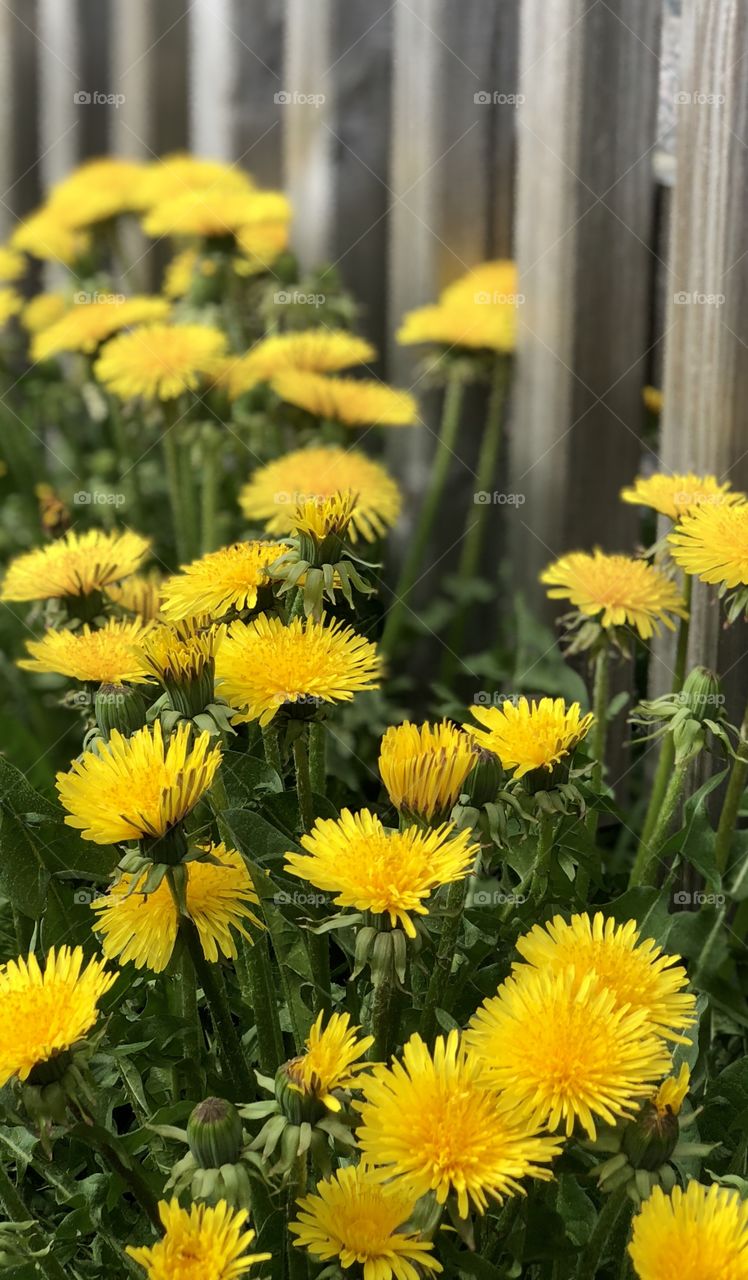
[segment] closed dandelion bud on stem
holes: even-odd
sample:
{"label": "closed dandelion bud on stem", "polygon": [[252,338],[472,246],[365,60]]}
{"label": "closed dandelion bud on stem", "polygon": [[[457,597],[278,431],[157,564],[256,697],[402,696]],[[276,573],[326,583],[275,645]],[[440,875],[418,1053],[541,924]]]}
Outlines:
{"label": "closed dandelion bud on stem", "polygon": [[146,722],[147,707],[144,698],[138,689],[124,684],[101,684],[95,696],[94,710],[97,725],[103,737],[108,740],[111,732],[114,728],[126,737],[142,728]]}
{"label": "closed dandelion bud on stem", "polygon": [[191,1153],[200,1167],[208,1169],[217,1168],[225,1164],[235,1164],[239,1158],[243,1143],[243,1127],[238,1111],[232,1103],[220,1098],[210,1097],[197,1105],[191,1114],[187,1129],[188,1141]]}
{"label": "closed dandelion bud on stem", "polygon": [[715,717],[723,701],[720,682],[715,673],[703,666],[697,666],[691,670],[686,678],[681,695],[691,714],[695,719],[702,720]]}
{"label": "closed dandelion bud on stem", "polygon": [[463,791],[469,798],[469,803],[477,809],[494,801],[500,788],[504,772],[500,760],[496,754],[485,748],[480,748],[476,754],[476,763],[465,781]]}

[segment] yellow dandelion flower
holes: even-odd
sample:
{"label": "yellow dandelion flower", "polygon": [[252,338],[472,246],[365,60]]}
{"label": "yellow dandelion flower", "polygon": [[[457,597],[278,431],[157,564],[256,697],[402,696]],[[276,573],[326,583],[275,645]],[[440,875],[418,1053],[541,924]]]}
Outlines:
{"label": "yellow dandelion flower", "polygon": [[0,245],[0,282],[14,282],[24,275],[26,268],[26,261],[23,255],[7,245]]}
{"label": "yellow dandelion flower", "polygon": [[480,263],[442,290],[438,301],[443,304],[478,301],[479,305],[505,305],[508,299],[514,300],[518,294],[519,280],[517,264],[513,259],[499,259]]}
{"label": "yellow dandelion flower", "polygon": [[248,193],[253,190],[253,183],[249,175],[235,166],[220,161],[177,152],[157,159],[143,168],[138,179],[135,197],[140,208],[146,209],[178,196],[207,189]]}
{"label": "yellow dandelion flower", "polygon": [[726,589],[748,585],[748,503],[742,499],[734,504],[704,505],[684,515],[676,528],[669,536],[672,557],[687,573],[695,575],[703,582],[723,584]]}
{"label": "yellow dandelion flower", "polygon": [[19,556],[10,563],[3,584],[1,599],[16,602],[81,596],[105,589],[134,573],[150,547],[148,540],[130,531],[105,533],[99,530],[90,530],[81,534],[71,531],[63,538]]}
{"label": "yellow dandelion flower", "polygon": [[106,594],[114,603],[127,612],[135,615],[146,621],[156,620],[160,617],[162,577],[159,571],[154,569],[145,574],[135,574],[126,578],[119,584],[107,587]]}
{"label": "yellow dandelion flower", "polygon": [[23,299],[13,288],[0,288],[0,327],[5,325],[7,321],[18,315],[22,312],[24,304]]}
{"label": "yellow dandelion flower", "polygon": [[536,925],[516,942],[517,949],[527,965],[556,972],[573,965],[580,976],[594,970],[603,985],[614,994],[617,1007],[643,1012],[652,1029],[667,1039],[683,1042],[682,1032],[695,1021],[695,996],[686,991],[688,976],[677,955],[666,955],[651,938],[640,939],[639,929],[635,920],[620,924],[598,911],[592,919],[588,913],[573,915],[568,923],[559,915],[543,927]]}
{"label": "yellow dandelion flower", "polygon": [[488,1208],[489,1200],[524,1193],[520,1178],[531,1177],[547,1180],[552,1176],[547,1166],[560,1149],[560,1139],[538,1134],[536,1129],[502,1107],[499,1095],[482,1081],[482,1064],[468,1052],[455,1030],[446,1038],[438,1036],[432,1056],[420,1036],[414,1034],[403,1048],[402,1062],[395,1060],[391,1066],[377,1065],[362,1081],[365,1101],[355,1104],[363,1119],[357,1135],[365,1162],[379,1167],[417,1198],[433,1190],[439,1203],[444,1204],[450,1192],[456,1196],[460,1216],[466,1217],[471,1204],[481,1213]]}
{"label": "yellow dandelion flower", "polygon": [[348,426],[378,425],[401,426],[412,425],[418,418],[417,401],[409,393],[370,379],[331,377],[298,369],[288,369],[276,374],[271,381],[273,389],[285,401],[303,409],[318,418],[340,422]]}
{"label": "yellow dandelion flower", "polygon": [[268,724],[284,704],[316,701],[327,702],[350,701],[356,692],[378,687],[382,667],[375,645],[339,622],[329,624],[324,619],[303,621],[297,617],[287,626],[279,618],[261,615],[248,623],[236,620],[229,627],[217,658],[216,673],[218,691],[235,711],[234,724],[258,719],[261,725]]}
{"label": "yellow dandelion flower", "polygon": [[309,500],[320,501],[343,491],[356,493],[356,501],[349,534],[353,542],[360,535],[369,542],[381,537],[397,522],[401,507],[401,495],[396,483],[382,466],[362,453],[337,447],[316,447],[295,450],[255,470],[240,494],[240,504],[247,519],[263,523],[268,532],[275,535],[289,534],[294,527],[295,511],[299,504]]}
{"label": "yellow dandelion flower", "polygon": [[85,968],[82,948],[63,947],[58,950],[50,948],[43,970],[35,954],[12,961],[0,967],[0,1087],[15,1077],[25,1082],[36,1068],[65,1053],[87,1034],[97,1021],[99,1001],[116,980],[116,974],[105,972],[102,960],[92,960]]}
{"label": "yellow dandelion flower", "polygon": [[63,220],[48,206],[42,206],[16,226],[9,241],[13,248],[43,261],[55,261],[71,267],[90,249],[90,236],[85,232],[73,227]]}
{"label": "yellow dandelion flower", "polygon": [[182,567],[181,572],[167,579],[163,586],[163,613],[169,620],[178,620],[199,615],[208,615],[218,619],[232,610],[252,609],[256,606],[258,590],[267,579],[267,568],[289,548],[290,544],[265,541],[247,541],[223,548]]}
{"label": "yellow dandelion flower", "polygon": [[670,1076],[659,1086],[652,1096],[652,1102],[661,1118],[670,1115],[677,1116],[680,1112],[690,1086],[690,1071],[688,1066],[684,1061],[677,1076]]}
{"label": "yellow dandelion flower", "polygon": [[428,722],[418,725],[407,722],[388,728],[380,742],[379,770],[390,799],[395,808],[430,820],[436,816],[448,814],[457,802],[466,779],[477,761],[477,752],[470,737],[447,720],[433,724]]}
{"label": "yellow dandelion flower", "polygon": [[203,262],[210,261],[202,258],[197,248],[189,247],[175,254],[165,268],[163,287],[163,292],[168,299],[179,299],[183,297],[189,292],[198,271],[202,271]]}
{"label": "yellow dandelion flower", "polygon": [[305,534],[316,543],[321,543],[331,532],[342,536],[347,530],[353,517],[356,503],[356,496],[349,493],[337,493],[329,497],[318,501],[313,499],[299,504],[293,518],[293,532],[297,534]]}
{"label": "yellow dandelion flower", "polygon": [[89,300],[86,294],[85,301],[78,302],[58,320],[34,336],[31,345],[32,360],[42,361],[64,352],[94,353],[100,344],[116,332],[130,326],[165,319],[170,309],[169,303],[165,299],[147,296],[127,298],[106,297],[100,301]]}
{"label": "yellow dandelion flower", "polygon": [[617,1117],[629,1115],[637,1100],[651,1092],[651,1084],[666,1073],[671,1061],[661,1038],[655,1034],[644,1010],[619,1006],[614,992],[605,987],[593,971],[580,976],[572,965],[565,969],[527,969],[505,980],[495,997],[486,1000],[473,1017],[465,1037],[469,1045],[485,1064],[486,1076],[501,1090],[506,1103],[534,1123],[571,1134],[577,1120],[592,1139],[596,1136],[596,1117],[612,1125]]}
{"label": "yellow dandelion flower", "polygon": [[199,680],[205,670],[213,665],[224,629],[211,624],[202,618],[197,617],[184,622],[159,625],[145,634],[139,646],[139,655],[146,669],[167,687],[173,683],[180,685]]}
{"label": "yellow dandelion flower", "polygon": [[321,328],[272,335],[261,340],[233,365],[229,377],[230,397],[234,399],[257,384],[289,369],[320,373],[335,372],[376,359],[376,350],[363,339],[346,331]]}
{"label": "yellow dandelion flower", "polygon": [[36,334],[56,323],[67,310],[67,302],[64,294],[57,292],[45,292],[39,294],[28,302],[21,313],[21,322],[24,328],[31,334]]}
{"label": "yellow dandelion flower", "polygon": [[270,268],[278,256],[289,247],[289,221],[285,217],[278,221],[266,221],[241,227],[236,234],[237,256],[233,262],[233,267],[237,275],[246,276],[257,274]]}
{"label": "yellow dandelion flower", "polygon": [[720,483],[715,476],[690,473],[672,474],[656,473],[646,477],[637,477],[631,486],[623,488],[620,495],[623,501],[631,504],[649,507],[675,521],[681,518],[687,511],[704,504],[737,501],[739,496],[727,493],[731,487],[729,482]]}
{"label": "yellow dandelion flower", "polygon": [[407,312],[396,334],[396,340],[402,345],[432,344],[505,353],[513,351],[516,345],[517,315],[515,306],[496,307],[454,303],[449,305],[435,304]]}
{"label": "yellow dandelion flower", "polygon": [[470,709],[472,715],[483,726],[480,730],[465,724],[465,730],[482,747],[497,755],[505,769],[514,771],[513,776],[518,779],[537,769],[553,770],[554,766],[571,754],[588,732],[595,718],[590,712],[583,716],[578,701],[566,706],[563,698],[543,698],[538,702],[521,697],[515,702],[508,698],[499,706],[474,705]]}
{"label": "yellow dandelion flower", "polygon": [[323,1029],[324,1012],[320,1012],[309,1033],[303,1053],[285,1065],[290,1087],[300,1094],[319,1099],[329,1110],[338,1112],[341,1108],[341,1101],[334,1095],[336,1091],[357,1088],[357,1074],[368,1067],[367,1063],[359,1061],[374,1042],[372,1035],[357,1038],[358,1026],[350,1026],[350,1017],[348,1013],[330,1015],[327,1024]]}
{"label": "yellow dandelion flower", "polygon": [[366,809],[354,814],[343,808],[339,819],[318,819],[310,833],[301,838],[304,853],[287,853],[286,869],[292,874],[333,895],[336,905],[388,916],[391,926],[400,926],[409,937],[415,937],[416,931],[410,915],[428,915],[427,900],[435,888],[464,878],[469,873],[479,848],[470,842],[471,833],[466,828],[458,832],[451,823],[426,831],[412,824],[402,831],[386,829],[378,817]]}
{"label": "yellow dandelion flower", "polygon": [[618,554],[609,555],[596,548],[592,554],[577,552],[562,557],[549,566],[540,576],[541,581],[549,586],[548,596],[552,599],[568,599],[576,609],[588,616],[602,615],[600,621],[604,628],[629,625],[637,630],[643,640],[660,633],[660,622],[673,631],[674,617],[685,618],[687,613],[681,593],[676,584],[660,570],[640,559]]}
{"label": "yellow dandelion flower", "polygon": [[74,761],[69,771],[57,774],[57,788],[62,804],[67,811],[66,824],[81,830],[84,839],[103,844],[162,837],[191,811],[211,785],[221,761],[221,750],[206,732],[194,737],[190,723],[182,722],[168,740],[164,741],[160,722],[156,721],[152,727],[145,727],[127,738],[112,729],[108,743]]}
{"label": "yellow dandelion flower", "polygon": [[148,1280],[234,1280],[248,1272],[253,1265],[271,1259],[270,1253],[251,1254],[247,1252],[254,1242],[255,1232],[248,1228],[248,1215],[245,1210],[233,1211],[223,1199],[216,1206],[192,1205],[189,1210],[182,1209],[175,1197],[170,1203],[160,1202],[159,1212],[165,1235],[153,1246],[127,1247],[127,1253],[147,1272]]}
{"label": "yellow dandelion flower", "polygon": [[145,661],[136,651],[136,646],[142,641],[148,630],[148,625],[139,619],[126,621],[109,619],[102,628],[93,630],[86,624],[80,631],[50,630],[39,640],[27,641],[26,648],[31,656],[18,662],[20,668],[33,672],[59,674],[80,681],[113,684],[128,682],[141,683],[147,679],[148,671]]}
{"label": "yellow dandelion flower", "polygon": [[171,325],[157,323],[140,327],[111,339],[103,348],[94,368],[95,376],[107,389],[124,401],[138,397],[148,400],[171,400],[188,390],[198,390],[201,377],[209,374],[215,361],[226,352],[226,337],[219,329],[204,325]]}
{"label": "yellow dandelion flower", "polygon": [[289,1223],[289,1231],[296,1236],[295,1246],[307,1249],[315,1258],[325,1261],[338,1257],[343,1268],[362,1266],[363,1280],[420,1280],[425,1271],[439,1273],[443,1268],[432,1255],[433,1242],[419,1239],[416,1232],[402,1229],[413,1211],[415,1198],[400,1187],[384,1184],[380,1175],[359,1165],[340,1168],[332,1177],[317,1183],[316,1192],[298,1201],[299,1213],[297,1220]]}
{"label": "yellow dandelion flower", "polygon": [[[106,958],[118,958],[121,964],[132,962],[136,968],[162,973],[170,961],[178,934],[179,914],[168,884],[164,880],[151,894],[140,893],[134,876],[125,874],[103,895],[90,904],[97,917],[94,930],[102,935],[102,949]],[[244,860],[238,852],[221,843],[204,847],[217,862],[192,860],[185,864],[186,876],[185,896],[187,915],[195,924],[206,959],[215,964],[221,955],[232,960],[237,954],[233,929],[246,938],[250,937],[244,925],[247,920],[261,928],[261,922],[252,909],[260,904]]]}
{"label": "yellow dandelion flower", "polygon": [[737,1191],[714,1185],[708,1188],[690,1180],[685,1191],[676,1186],[668,1196],[657,1185],[633,1219],[632,1239],[628,1248],[638,1280],[748,1280],[748,1202],[741,1199]]}
{"label": "yellow dandelion flower", "polygon": [[235,234],[247,226],[265,222],[273,224],[290,220],[291,213],[289,201],[282,193],[265,191],[232,191],[222,187],[208,187],[195,191],[183,192],[155,205],[146,213],[142,225],[146,234],[153,237],[174,236],[224,237]]}
{"label": "yellow dandelion flower", "polygon": [[52,189],[46,207],[51,217],[56,217],[65,227],[75,229],[84,228],[138,208],[136,193],[143,166],[138,162],[118,157],[109,156],[90,160],[80,165]]}

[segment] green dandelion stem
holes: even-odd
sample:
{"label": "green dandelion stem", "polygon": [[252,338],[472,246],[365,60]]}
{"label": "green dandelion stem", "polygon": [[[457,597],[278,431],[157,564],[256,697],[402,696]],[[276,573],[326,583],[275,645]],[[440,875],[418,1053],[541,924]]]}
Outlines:
{"label": "green dandelion stem", "polygon": [[434,966],[427,991],[419,1029],[421,1035],[428,1043],[437,1031],[437,1009],[443,1006],[444,998],[452,971],[468,889],[468,876],[450,885],[446,901],[444,918]]}
{"label": "green dandelion stem", "polygon": [[722,875],[727,869],[731,845],[742,799],[748,782],[748,707],[746,709],[740,731],[740,739],[736,750],[720,815],[715,842],[715,861],[718,872]]}
{"label": "green dandelion stem", "polygon": [[660,852],[667,838],[684,786],[690,761],[689,757],[675,764],[654,828],[647,844],[642,844],[638,850],[628,887],[654,885],[657,881],[657,866],[660,861]]}
{"label": "green dandelion stem", "polygon": [[[603,789],[605,757],[607,741],[608,719],[608,707],[610,692],[610,668],[609,664],[610,654],[607,644],[603,644],[598,651],[595,659],[593,685],[593,712],[595,718],[592,727],[590,737],[593,761],[592,784],[596,793],[600,795]],[[589,826],[593,835],[597,824],[597,813],[593,810],[589,816]]]}
{"label": "green dandelion stem", "polygon": [[[300,818],[302,830],[306,833],[310,832],[314,824],[314,811],[309,748],[311,735],[306,728],[293,743],[293,750]],[[321,1009],[329,1010],[331,1006],[331,980],[329,942],[326,934],[316,934],[307,930],[307,945],[314,983],[313,1004],[315,1014]]]}
{"label": "green dandelion stem", "polygon": [[[652,789],[641,835],[641,844],[646,846],[650,838],[667,789],[675,758],[674,740],[671,733],[666,733],[662,739],[658,761],[652,784]],[[671,692],[676,694],[682,690],[685,678],[690,622],[688,617],[680,620],[676,657]],[[683,592],[687,610],[690,615],[693,581],[691,575],[685,575]]]}
{"label": "green dandelion stem", "polygon": [[276,725],[272,721],[261,729],[265,757],[267,764],[276,771],[281,778],[283,777],[283,770],[280,746],[280,734]]}
{"label": "green dandelion stem", "polygon": [[305,728],[293,743],[293,752],[301,828],[304,833],[309,832],[314,824],[314,814],[307,733]]}
{"label": "green dandelion stem", "polygon": [[394,1047],[395,1025],[395,1008],[393,975],[390,966],[386,966],[383,972],[377,974],[372,995],[370,1033],[375,1039],[369,1055],[373,1062],[388,1062]]}
{"label": "green dandelion stem", "polygon": [[576,1274],[576,1280],[595,1280],[608,1243],[629,1203],[626,1190],[623,1186],[608,1196],[589,1241],[580,1258]]}
{"label": "green dandelion stem", "polygon": [[434,523],[437,516],[454,454],[460,422],[464,390],[463,373],[459,370],[452,370],[445,389],[441,425],[433,459],[429,482],[411,542],[397,583],[381,641],[381,653],[390,655],[395,651],[408,605],[407,598],[417,582]]}
{"label": "green dandelion stem", "polygon": [[327,742],[326,727],[323,721],[315,721],[310,725],[309,736],[309,749],[310,779],[312,792],[319,795],[324,795],[326,788],[326,748]]}
{"label": "green dandelion stem", "polygon": [[[297,1200],[305,1195],[307,1189],[308,1171],[306,1154],[296,1158],[289,1177],[286,1199],[286,1226],[298,1216]],[[307,1252],[294,1244],[294,1238],[286,1228],[288,1272],[288,1280],[308,1280],[309,1272]]]}
{"label": "green dandelion stem", "polygon": [[202,440],[201,473],[201,554],[204,555],[216,549],[217,542],[216,526],[219,480],[219,455],[218,451],[219,439],[215,432],[210,430],[204,432]]}
{"label": "green dandelion stem", "polygon": [[275,985],[272,973],[267,941],[264,932],[253,930],[251,943],[248,939],[240,938],[238,943],[237,972],[243,995],[254,1011],[260,1069],[265,1075],[274,1075],[285,1056],[283,1038],[275,995]]}
{"label": "green dandelion stem", "polygon": [[[477,465],[476,478],[476,493],[481,496],[490,490],[497,472],[501,446],[505,404],[511,376],[512,362],[509,356],[497,356],[494,362],[485,423]],[[468,513],[457,574],[460,583],[477,577],[479,570],[490,504],[480,501],[473,504]],[[468,616],[468,608],[463,606],[453,621],[443,659],[441,678],[446,684],[451,679],[461,650]]]}
{"label": "green dandelion stem", "polygon": [[[27,1207],[20,1193],[10,1178],[4,1165],[0,1161],[0,1202],[5,1210],[8,1221],[18,1225],[29,1223],[33,1225],[26,1238],[34,1251],[43,1252],[47,1244],[31,1212]],[[39,1274],[53,1280],[66,1280],[66,1274],[61,1265],[51,1253],[45,1256],[35,1259],[35,1267]]]}
{"label": "green dandelion stem", "polygon": [[188,542],[186,512],[184,508],[180,476],[179,453],[176,435],[176,420],[175,402],[167,402],[161,440],[170,505],[177,558],[181,564],[188,560]]}

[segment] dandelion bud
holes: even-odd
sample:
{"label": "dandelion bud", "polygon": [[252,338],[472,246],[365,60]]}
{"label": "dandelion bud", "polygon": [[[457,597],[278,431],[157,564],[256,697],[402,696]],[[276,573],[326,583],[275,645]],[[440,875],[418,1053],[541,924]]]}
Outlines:
{"label": "dandelion bud", "polygon": [[95,696],[95,716],[98,727],[103,737],[108,740],[112,729],[116,729],[124,735],[129,736],[145,725],[147,708],[144,698],[138,689],[124,684],[101,684]]}
{"label": "dandelion bud", "polygon": [[465,781],[463,789],[469,798],[469,802],[473,807],[478,808],[495,801],[503,776],[503,771],[499,758],[492,751],[482,748],[477,753],[475,765]]}
{"label": "dandelion bud", "polygon": [[689,710],[693,718],[700,721],[706,718],[715,718],[722,703],[721,687],[719,679],[713,672],[702,666],[698,666],[690,671],[684,683],[681,695],[682,700]]}
{"label": "dandelion bud", "polygon": [[678,1142],[679,1134],[679,1122],[676,1114],[670,1109],[661,1110],[654,1102],[646,1101],[638,1116],[625,1127],[622,1140],[622,1149],[634,1169],[653,1171],[657,1170],[669,1160]]}
{"label": "dandelion bud", "polygon": [[238,1161],[243,1145],[243,1129],[241,1119],[235,1105],[223,1099],[211,1097],[198,1104],[191,1113],[187,1128],[187,1133],[190,1150],[197,1164],[204,1169],[217,1169],[226,1164],[234,1164]]}

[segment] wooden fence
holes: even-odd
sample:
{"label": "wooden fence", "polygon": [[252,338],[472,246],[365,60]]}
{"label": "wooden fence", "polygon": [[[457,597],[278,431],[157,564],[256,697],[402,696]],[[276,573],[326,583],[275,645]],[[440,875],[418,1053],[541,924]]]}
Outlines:
{"label": "wooden fence", "polygon": [[[748,241],[745,214],[748,179],[748,6],[737,0],[4,0],[0,5],[0,60],[5,88],[0,110],[0,214],[8,229],[79,158],[109,150],[148,158],[183,147],[237,161],[265,184],[285,185],[296,205],[295,243],[306,265],[332,260],[365,306],[363,325],[384,353],[383,371],[407,385],[414,381],[412,356],[395,348],[391,336],[404,309],[430,300],[447,281],[485,257],[515,253],[521,273],[520,341],[510,436],[500,487],[525,494],[525,503],[503,519],[519,583],[531,594],[538,567],[571,546],[630,547],[637,514],[617,501],[618,490],[648,460],[642,441],[642,385],[656,380],[666,391],[659,460],[665,468],[714,470],[741,488],[748,483],[748,432],[745,425],[748,337]],[[412,495],[420,489],[431,442],[429,431],[398,438],[399,465]],[[693,645],[715,661],[720,638],[717,615],[698,591]],[[471,490],[475,432],[469,426],[455,462],[454,485]],[[739,652],[727,650],[732,676],[748,683]]]}

